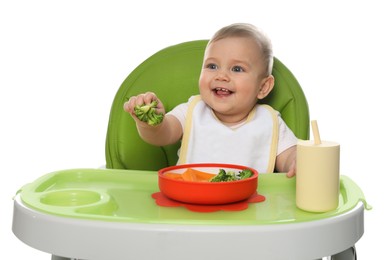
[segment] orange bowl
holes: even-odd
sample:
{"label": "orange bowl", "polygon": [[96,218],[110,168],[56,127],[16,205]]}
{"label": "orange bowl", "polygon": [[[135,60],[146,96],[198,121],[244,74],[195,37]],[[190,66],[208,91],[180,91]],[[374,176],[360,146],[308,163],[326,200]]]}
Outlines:
{"label": "orange bowl", "polygon": [[[214,163],[202,163],[198,164],[186,164],[173,166],[164,168],[158,171],[158,182],[160,190],[164,195],[171,199],[191,204],[225,204],[237,202],[249,198],[257,190],[258,180],[258,172],[255,170],[249,167],[238,165]],[[223,182],[211,182],[189,181],[175,179],[163,175],[166,173],[176,173],[181,174],[188,169],[194,169],[200,171],[214,174],[218,174],[220,169],[224,169],[226,172],[233,171],[237,173],[245,169],[250,169],[253,173],[252,177],[242,180]]]}

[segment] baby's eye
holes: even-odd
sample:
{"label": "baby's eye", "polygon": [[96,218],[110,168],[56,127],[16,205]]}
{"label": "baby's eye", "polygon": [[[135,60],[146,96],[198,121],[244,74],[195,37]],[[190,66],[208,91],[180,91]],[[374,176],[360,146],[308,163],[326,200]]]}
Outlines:
{"label": "baby's eye", "polygon": [[242,72],[245,70],[240,66],[234,66],[232,69],[233,72]]}
{"label": "baby's eye", "polygon": [[207,63],[206,68],[214,70],[217,69],[217,65],[212,63],[209,64],[208,65]]}

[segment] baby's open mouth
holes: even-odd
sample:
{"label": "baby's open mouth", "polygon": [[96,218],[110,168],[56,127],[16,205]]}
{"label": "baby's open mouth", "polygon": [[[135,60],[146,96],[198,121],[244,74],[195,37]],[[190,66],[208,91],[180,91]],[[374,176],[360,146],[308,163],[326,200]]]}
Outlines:
{"label": "baby's open mouth", "polygon": [[227,89],[218,87],[212,90],[218,95],[229,95],[233,93],[233,92]]}

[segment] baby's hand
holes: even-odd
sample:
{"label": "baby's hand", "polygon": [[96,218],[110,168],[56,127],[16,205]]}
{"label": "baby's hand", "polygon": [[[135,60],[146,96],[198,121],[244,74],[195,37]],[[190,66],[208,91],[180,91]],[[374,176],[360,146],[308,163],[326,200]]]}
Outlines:
{"label": "baby's hand", "polygon": [[290,178],[295,176],[296,174],[296,160],[293,160],[290,166],[286,175],[286,176]]}
{"label": "baby's hand", "polygon": [[131,97],[128,101],[124,103],[124,110],[130,114],[136,121],[138,124],[138,122],[142,122],[135,112],[135,108],[141,106],[150,104],[153,102],[157,101],[157,107],[153,108],[158,116],[160,115],[164,116],[165,115],[165,111],[164,107],[162,103],[153,92],[148,92],[146,93]]}

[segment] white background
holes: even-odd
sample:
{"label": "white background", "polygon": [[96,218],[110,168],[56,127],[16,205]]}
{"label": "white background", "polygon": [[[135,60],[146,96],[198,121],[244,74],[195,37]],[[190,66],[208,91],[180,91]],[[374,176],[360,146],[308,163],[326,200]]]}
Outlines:
{"label": "white background", "polygon": [[388,151],[390,130],[388,120],[389,103],[387,91],[389,87],[388,75],[390,55],[389,25],[390,21],[389,10],[384,1],[229,1],[147,1],[90,1],[16,0],[0,2],[1,46],[0,50],[1,162],[1,205],[0,240],[1,256],[10,255],[7,259],[49,259],[49,255],[29,247],[17,239],[11,231],[13,202],[12,197],[21,186],[49,172],[72,168],[94,168],[105,163],[104,151],[106,130],[111,103],[118,88],[127,75],[142,61],[157,51],[170,45],[186,41],[209,38],[218,28],[234,22],[249,22],[264,30],[272,39],[275,54],[295,75],[303,87],[310,105],[311,118],[318,120],[322,139],[339,142],[341,146],[341,173],[350,177],[361,187],[374,210],[365,212],[365,234],[357,244],[359,259],[386,259],[390,216],[387,210],[389,195],[389,164]]}

